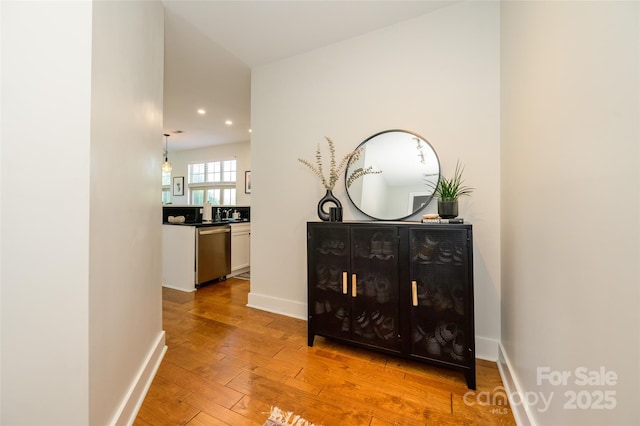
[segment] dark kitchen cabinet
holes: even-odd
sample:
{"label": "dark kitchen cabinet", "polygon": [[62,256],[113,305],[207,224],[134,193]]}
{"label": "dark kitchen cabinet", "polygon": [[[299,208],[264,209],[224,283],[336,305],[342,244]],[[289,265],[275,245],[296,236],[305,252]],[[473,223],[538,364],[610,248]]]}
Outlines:
{"label": "dark kitchen cabinet", "polygon": [[468,387],[475,390],[475,359],[473,307],[472,227],[468,224],[424,224],[393,222],[309,222],[307,226],[308,236],[308,344],[312,347],[315,335],[319,335],[379,351],[461,371],[465,374]]}

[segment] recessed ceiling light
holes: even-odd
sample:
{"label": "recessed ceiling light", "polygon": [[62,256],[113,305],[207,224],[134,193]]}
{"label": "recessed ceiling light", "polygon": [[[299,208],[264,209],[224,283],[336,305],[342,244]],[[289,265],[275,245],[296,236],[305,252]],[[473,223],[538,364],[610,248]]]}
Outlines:
{"label": "recessed ceiling light", "polygon": [[203,109],[198,109],[197,112],[202,115],[206,114],[206,111]]}
{"label": "recessed ceiling light", "polygon": [[176,130],[171,133],[178,134],[184,133],[185,132],[181,130]]}
{"label": "recessed ceiling light", "polygon": [[252,129],[248,129],[248,132],[251,133],[252,131]]}
{"label": "recessed ceiling light", "polygon": [[226,120],[225,123],[225,124],[229,126],[233,124],[234,123],[230,120]]}

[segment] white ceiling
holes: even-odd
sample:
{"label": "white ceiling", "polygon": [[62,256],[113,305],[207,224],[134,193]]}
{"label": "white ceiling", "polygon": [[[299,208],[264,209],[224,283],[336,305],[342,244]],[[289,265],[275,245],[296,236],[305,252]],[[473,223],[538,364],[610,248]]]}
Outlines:
{"label": "white ceiling", "polygon": [[[212,145],[250,141],[250,86],[251,68],[344,40],[427,13],[456,2],[452,0],[442,1],[389,1],[367,0],[345,1],[276,1],[272,0],[252,1],[220,1],[162,0],[165,7],[165,46],[164,131],[169,134],[169,151],[196,148]],[[207,111],[203,116],[197,113],[199,107]],[[233,120],[231,127],[225,124],[225,120]]]}

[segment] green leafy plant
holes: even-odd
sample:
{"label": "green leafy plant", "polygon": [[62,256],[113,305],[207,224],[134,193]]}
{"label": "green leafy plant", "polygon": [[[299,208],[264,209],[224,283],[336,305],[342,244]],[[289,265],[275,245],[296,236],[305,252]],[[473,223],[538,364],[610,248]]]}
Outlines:
{"label": "green leafy plant", "polygon": [[457,162],[453,177],[447,178],[444,176],[440,176],[440,179],[436,185],[428,181],[428,185],[434,188],[435,195],[442,201],[455,201],[461,196],[469,196],[475,188],[470,187],[463,185],[462,175],[464,168],[459,162]]}
{"label": "green leafy plant", "polygon": [[[339,163],[336,163],[334,141],[330,138],[325,136],[326,141],[328,142],[330,155],[330,168],[328,178],[324,176],[322,157],[319,144],[318,145],[315,158],[316,158],[315,165],[304,159],[298,158],[299,161],[311,169],[320,179],[325,189],[332,190],[339,178],[341,172],[346,166],[347,168],[358,160],[363,148],[352,151],[344,155]],[[373,171],[371,166],[366,169],[358,168],[351,173],[347,180],[347,187],[356,179],[367,174],[376,174],[382,171]]]}

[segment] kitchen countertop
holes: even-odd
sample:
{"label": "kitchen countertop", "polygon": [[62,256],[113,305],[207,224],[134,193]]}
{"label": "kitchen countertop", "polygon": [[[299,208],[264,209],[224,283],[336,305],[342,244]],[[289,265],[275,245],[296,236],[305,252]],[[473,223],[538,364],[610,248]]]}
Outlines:
{"label": "kitchen countertop", "polygon": [[245,223],[250,223],[249,219],[242,219],[238,220],[231,219],[227,220],[218,221],[202,222],[185,222],[181,223],[163,222],[163,225],[191,226],[199,228],[200,227],[207,227],[228,225],[232,224]]}

